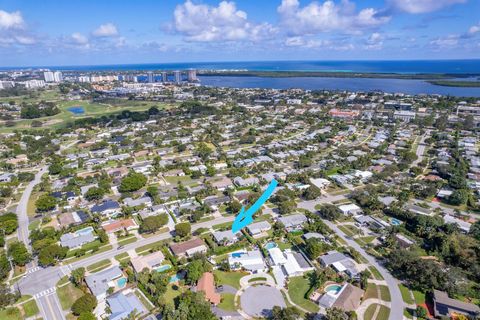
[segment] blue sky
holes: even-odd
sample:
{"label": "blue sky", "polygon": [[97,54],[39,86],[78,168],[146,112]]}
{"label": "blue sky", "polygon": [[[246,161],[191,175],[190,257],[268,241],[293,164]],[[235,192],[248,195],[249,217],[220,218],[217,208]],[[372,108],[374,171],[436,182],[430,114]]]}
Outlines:
{"label": "blue sky", "polygon": [[414,59],[465,59],[480,58],[480,0],[347,0],[316,1],[306,0],[246,0],[228,1],[194,0],[119,1],[107,0],[58,1],[48,0],[0,0],[0,66],[83,65],[100,64],[267,60],[352,60],[379,59],[383,60]]}

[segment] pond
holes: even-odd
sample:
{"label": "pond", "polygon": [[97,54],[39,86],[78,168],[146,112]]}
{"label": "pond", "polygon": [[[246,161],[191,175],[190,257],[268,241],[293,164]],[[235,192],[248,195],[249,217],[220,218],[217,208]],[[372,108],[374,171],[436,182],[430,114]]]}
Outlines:
{"label": "pond", "polygon": [[68,107],[68,111],[70,111],[72,113],[76,115],[80,115],[85,113],[84,108],[81,106],[73,106],[69,108]]}

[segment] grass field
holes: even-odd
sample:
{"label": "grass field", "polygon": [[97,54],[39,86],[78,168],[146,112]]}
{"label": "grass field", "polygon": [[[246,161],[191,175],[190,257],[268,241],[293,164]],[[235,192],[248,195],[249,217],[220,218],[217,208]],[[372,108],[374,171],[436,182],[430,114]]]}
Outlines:
{"label": "grass field", "polygon": [[83,291],[75,287],[72,283],[67,284],[67,285],[57,288],[57,294],[61,304],[63,310],[69,310],[75,301],[79,298],[84,295]]}
{"label": "grass field", "polygon": [[291,299],[294,303],[311,312],[317,313],[319,309],[318,305],[311,301],[305,296],[310,288],[310,283],[308,279],[302,276],[298,277],[294,277],[290,278],[288,285],[288,293]]}
{"label": "grass field", "polygon": [[117,255],[114,257],[116,260],[120,262],[123,261],[123,260],[128,258],[129,256],[127,252],[124,252],[124,253]]}
{"label": "grass field", "polygon": [[380,280],[384,280],[383,276],[380,273],[375,267],[371,266],[369,269],[371,272],[375,279]]}
{"label": "grass field", "polygon": [[225,293],[221,294],[221,302],[219,303],[217,307],[223,310],[228,311],[234,311],[236,310],[234,301],[235,295],[231,293]]}
{"label": "grass field", "polygon": [[0,319],[5,320],[22,320],[23,318],[20,311],[17,307],[8,307],[8,308],[1,310],[0,311]]}
{"label": "grass field", "polygon": [[372,298],[379,298],[378,296],[377,287],[375,284],[371,283],[369,283],[367,287],[367,289],[364,296],[364,300]]}
{"label": "grass field", "polygon": [[409,289],[402,284],[400,284],[398,285],[402,295],[402,299],[403,299],[405,303],[410,304],[416,303],[415,302],[412,298],[410,294],[410,293]]}
{"label": "grass field", "polygon": [[170,284],[167,286],[167,290],[164,295],[165,302],[172,305],[173,307],[174,303],[174,299],[180,295],[183,291],[183,289],[174,284]]}
{"label": "grass field", "polygon": [[364,314],[364,320],[374,320],[373,317],[377,308],[378,304],[371,304],[367,309]]}
{"label": "grass field", "polygon": [[[161,108],[169,108],[172,106],[154,101],[140,101],[118,100],[114,101],[110,104],[105,104],[92,102],[85,100],[76,100],[74,101],[57,101],[57,104],[61,112],[53,116],[34,119],[23,119],[15,121],[15,126],[12,127],[0,126],[0,132],[10,132],[16,129],[30,129],[33,120],[41,121],[44,125],[41,127],[60,128],[68,123],[77,119],[92,117],[96,117],[119,113],[125,110],[136,111],[144,111],[153,106]],[[0,101],[8,101],[12,100],[29,102],[36,102],[42,100],[57,100],[59,94],[50,93],[50,97],[46,93],[35,99],[28,99],[20,100],[22,97],[15,97],[11,99],[7,98],[1,98]],[[85,113],[76,115],[67,109],[75,106],[78,107],[83,107]],[[53,99],[43,99],[46,97],[49,97]]]}
{"label": "grass field", "polygon": [[133,237],[128,238],[118,241],[118,245],[121,246],[136,242],[138,240],[137,238],[133,236]]}
{"label": "grass field", "polygon": [[[382,305],[376,304],[371,304],[367,309],[364,315],[364,320],[389,320],[388,319],[390,313],[390,309],[387,307]],[[375,319],[372,318],[374,317],[377,307],[379,307],[379,310],[375,318]]]}
{"label": "grass field", "polygon": [[109,259],[104,259],[86,267],[87,271],[92,272],[97,272],[107,268],[111,265],[111,261]]}
{"label": "grass field", "polygon": [[420,305],[425,303],[426,299],[425,293],[423,293],[419,291],[414,290],[412,291],[415,299],[416,304]]}
{"label": "grass field", "polygon": [[387,286],[383,285],[379,285],[381,299],[384,301],[389,302],[391,301],[391,297],[390,292]]}
{"label": "grass field", "polygon": [[30,300],[20,305],[21,308],[23,309],[25,317],[31,317],[39,313],[39,310],[35,300]]}
{"label": "grass field", "polygon": [[247,274],[240,272],[226,272],[218,270],[214,270],[214,275],[216,280],[216,284],[219,285],[229,285],[237,289],[241,288],[240,287],[240,278],[241,278]]}
{"label": "grass field", "polygon": [[249,283],[259,281],[264,281],[268,280],[264,277],[255,277],[248,280]]}
{"label": "grass field", "polygon": [[376,318],[376,320],[388,320],[390,312],[390,309],[387,307],[382,305],[381,304],[380,309]]}

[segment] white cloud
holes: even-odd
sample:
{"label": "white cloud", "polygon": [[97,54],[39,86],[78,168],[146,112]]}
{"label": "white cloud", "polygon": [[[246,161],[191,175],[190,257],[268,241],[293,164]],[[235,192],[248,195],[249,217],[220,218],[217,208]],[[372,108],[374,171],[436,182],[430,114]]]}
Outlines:
{"label": "white cloud", "polygon": [[383,35],[377,32],[373,33],[372,33],[366,41],[365,49],[372,50],[379,50],[383,48],[383,42],[385,38]]}
{"label": "white cloud", "polygon": [[442,37],[438,38],[431,41],[430,40],[430,45],[431,45],[438,48],[452,48],[457,46],[459,41],[459,36],[457,35],[448,35],[450,36]]}
{"label": "white cloud", "polygon": [[393,7],[401,11],[412,14],[416,14],[433,12],[454,4],[458,4],[465,3],[467,0],[391,0]]}
{"label": "white cloud", "polygon": [[20,44],[27,45],[31,45],[36,43],[36,41],[33,37],[27,36],[15,36],[16,41]]}
{"label": "white cloud", "polygon": [[116,26],[112,23],[101,24],[97,29],[94,30],[92,34],[97,37],[111,37],[116,36],[118,35],[118,31]]}
{"label": "white cloud", "polygon": [[343,0],[339,5],[330,0],[321,3],[314,1],[301,8],[298,0],[283,0],[277,10],[280,15],[282,25],[287,28],[287,32],[294,35],[313,34],[321,32],[338,31],[343,31],[346,33],[357,33],[363,29],[376,27],[386,23],[390,20],[390,16],[382,16],[375,8],[367,8],[363,9],[357,13],[355,9],[355,4],[347,0]]}
{"label": "white cloud", "polygon": [[20,29],[24,27],[24,21],[20,11],[11,12],[11,13],[1,10],[0,11],[0,29]]}
{"label": "white cloud", "polygon": [[342,51],[352,50],[356,47],[352,44],[344,41],[336,42],[329,40],[307,39],[305,37],[298,36],[288,37],[284,42],[285,47],[299,47],[303,48],[312,49],[319,48],[327,50]]}
{"label": "white cloud", "polygon": [[84,45],[88,44],[89,41],[87,37],[84,35],[80,33],[76,32],[71,35],[71,40],[72,38],[73,42],[79,45]]}
{"label": "white cloud", "polygon": [[174,11],[174,30],[185,35],[188,41],[208,42],[215,41],[228,41],[247,40],[256,41],[268,37],[276,31],[274,27],[267,23],[257,24],[248,21],[247,13],[237,9],[234,2],[224,1],[220,2],[217,7],[201,4],[197,5],[188,0],[183,4],[177,5]]}
{"label": "white cloud", "polygon": [[480,21],[478,24],[470,27],[468,31],[469,36],[470,35],[474,35],[480,32]]}

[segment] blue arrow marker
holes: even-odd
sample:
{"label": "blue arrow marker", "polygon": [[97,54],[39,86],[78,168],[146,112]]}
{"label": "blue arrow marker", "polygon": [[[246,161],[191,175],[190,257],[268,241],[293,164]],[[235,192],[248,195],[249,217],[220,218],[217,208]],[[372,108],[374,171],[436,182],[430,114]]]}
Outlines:
{"label": "blue arrow marker", "polygon": [[250,208],[246,212],[244,206],[242,206],[241,210],[235,219],[232,225],[232,232],[235,233],[239,231],[243,228],[249,224],[253,222],[253,216],[270,197],[275,189],[278,183],[274,178],[264,192]]}

